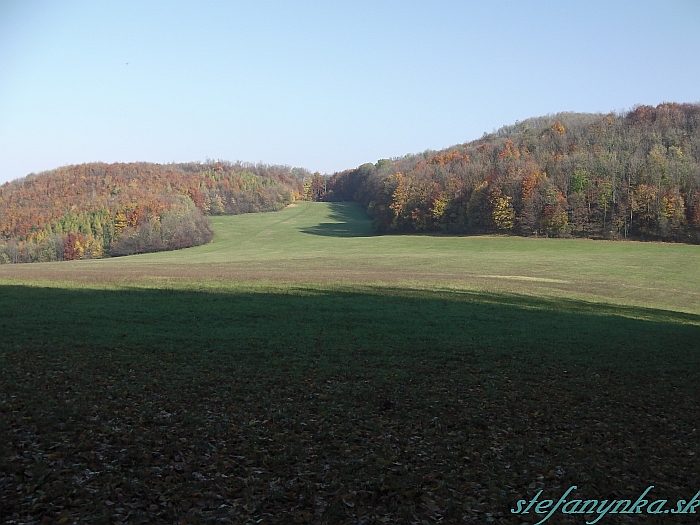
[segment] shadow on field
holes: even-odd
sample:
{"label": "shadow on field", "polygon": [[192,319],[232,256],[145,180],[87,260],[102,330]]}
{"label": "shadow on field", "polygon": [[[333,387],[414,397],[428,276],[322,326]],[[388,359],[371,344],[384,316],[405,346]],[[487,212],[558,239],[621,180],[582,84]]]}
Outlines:
{"label": "shadow on field", "polygon": [[330,218],[337,222],[327,223],[323,223],[300,230],[304,233],[323,236],[342,237],[367,237],[373,235],[371,223],[366,213],[358,203],[329,203],[330,214]]}
{"label": "shadow on field", "polygon": [[[487,293],[459,293],[380,289],[351,292],[290,289],[286,293],[208,292],[157,289],[91,290],[0,286],[0,515],[13,518],[7,523],[72,523],[87,518],[90,523],[302,523],[347,525],[365,523],[524,523],[510,512],[520,499],[558,499],[568,487],[578,487],[575,498],[636,500],[645,488],[654,485],[653,499],[690,500],[700,485],[700,447],[697,440],[700,316],[648,309]],[[582,523],[593,519],[559,514],[550,523]],[[679,517],[673,523],[696,523],[695,514]],[[664,524],[663,514],[638,522]],[[545,517],[531,513],[528,524]]]}
{"label": "shadow on field", "polygon": [[477,359],[506,354],[530,358],[581,362],[593,367],[622,365],[628,370],[656,372],[664,370],[695,372],[699,358],[700,316],[645,308],[608,306],[567,299],[549,299],[492,293],[415,291],[370,288],[362,292],[291,290],[287,293],[211,292],[156,289],[98,290],[0,286],[0,352],[50,348],[62,351],[76,346],[99,349],[117,349],[134,353],[169,351],[272,368],[282,363],[303,369],[320,361],[330,368],[358,367],[360,354],[364,364],[396,366],[426,359],[444,360],[456,355]]}

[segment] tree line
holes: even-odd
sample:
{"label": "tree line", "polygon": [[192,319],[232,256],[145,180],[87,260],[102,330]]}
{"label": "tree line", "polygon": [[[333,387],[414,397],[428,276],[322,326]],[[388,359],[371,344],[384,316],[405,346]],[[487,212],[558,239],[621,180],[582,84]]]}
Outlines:
{"label": "tree line", "polygon": [[536,236],[655,240],[700,243],[700,104],[663,103],[657,106],[638,106],[627,112],[605,114],[563,113],[533,118],[507,126],[477,140],[438,151],[431,151],[370,163],[326,177],[302,168],[221,161],[159,165],[151,163],[95,163],[67,166],[0,185],[0,263],[66,260],[120,255],[183,248],[209,242],[213,235],[207,215],[277,211],[295,200],[358,201],[366,208],[377,232],[503,233]]}
{"label": "tree line", "polygon": [[143,163],[112,164],[96,163],[69,166],[16,180],[0,186],[0,263],[51,261],[93,258],[184,248],[209,242],[213,235],[207,215],[234,214],[278,210],[295,200],[303,197],[303,181],[313,178],[308,170],[275,165],[207,161],[206,163],[161,164]]}
{"label": "tree line", "polygon": [[366,208],[378,232],[408,232],[439,231],[459,233],[503,233],[557,237],[573,236],[595,238],[700,242],[700,104],[663,103],[657,106],[638,106],[628,112],[603,114],[562,113],[529,119],[500,129],[477,140],[437,152],[433,151],[368,164],[332,175],[322,198],[326,200],[356,200]]}

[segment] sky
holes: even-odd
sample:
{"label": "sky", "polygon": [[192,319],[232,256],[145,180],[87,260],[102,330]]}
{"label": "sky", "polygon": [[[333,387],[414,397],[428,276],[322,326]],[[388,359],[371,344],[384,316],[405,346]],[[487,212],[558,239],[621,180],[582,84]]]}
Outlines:
{"label": "sky", "polygon": [[353,168],[364,163],[464,143],[518,120],[564,111],[591,112],[625,111],[639,104],[700,101],[700,0],[482,1],[213,1],[0,0],[0,183],[65,165],[92,162],[182,162],[214,159],[291,165],[325,173]]}

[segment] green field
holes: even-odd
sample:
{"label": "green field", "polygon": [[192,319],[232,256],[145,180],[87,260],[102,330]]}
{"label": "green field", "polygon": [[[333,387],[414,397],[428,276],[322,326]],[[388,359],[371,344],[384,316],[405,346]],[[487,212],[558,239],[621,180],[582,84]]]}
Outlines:
{"label": "green field", "polygon": [[[510,514],[517,501],[544,489],[543,497],[558,498],[569,486],[578,485],[581,499],[635,499],[652,484],[655,498],[688,500],[700,489],[698,385],[700,366],[700,246],[508,237],[374,236],[363,210],[353,203],[301,203],[276,213],[212,218],[216,234],[211,244],[185,250],[99,260],[0,266],[0,514],[9,523],[389,523],[538,522],[543,516]],[[558,514],[546,523],[585,523],[584,516]],[[674,516],[674,523],[694,523],[693,516]],[[618,523],[619,516],[607,516],[598,523]]]}

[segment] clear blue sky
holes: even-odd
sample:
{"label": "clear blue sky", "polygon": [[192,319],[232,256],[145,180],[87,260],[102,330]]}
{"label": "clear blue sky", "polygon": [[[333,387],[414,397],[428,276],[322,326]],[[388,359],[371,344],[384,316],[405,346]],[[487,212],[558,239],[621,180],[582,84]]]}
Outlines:
{"label": "clear blue sky", "polygon": [[479,138],[484,132],[533,116],[562,111],[603,112],[625,110],[636,104],[700,101],[700,0],[630,1],[331,1],[78,1],[0,0],[0,182],[64,165],[95,161],[114,162],[145,161],[160,162],[220,159],[287,164],[330,173],[378,159],[441,148]]}

